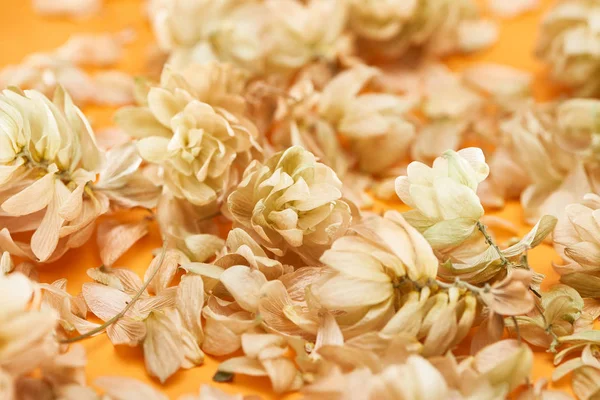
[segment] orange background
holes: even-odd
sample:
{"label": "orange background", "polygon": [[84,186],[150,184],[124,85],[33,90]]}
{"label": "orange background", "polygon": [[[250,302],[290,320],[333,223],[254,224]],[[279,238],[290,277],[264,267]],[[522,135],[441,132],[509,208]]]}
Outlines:
{"label": "orange background", "polygon": [[[136,33],[136,40],[127,46],[125,58],[115,67],[131,74],[143,74],[149,47],[153,40],[151,31],[143,15],[144,0],[106,0],[102,12],[90,18],[76,21],[59,18],[42,17],[34,13],[28,0],[0,0],[0,66],[18,63],[30,53],[50,51],[61,45],[74,33],[89,32],[115,32],[132,27]],[[185,393],[197,393],[200,384],[209,383],[231,393],[238,392],[261,395],[264,399],[293,398],[297,395],[279,396],[271,394],[268,379],[236,376],[234,384],[218,384],[211,381],[220,360],[207,356],[204,365],[190,370],[180,370],[162,386],[146,374],[141,348],[113,347],[104,334],[84,341],[89,360],[87,373],[90,384],[98,376],[117,375],[132,377],[149,383],[173,398]],[[548,81],[544,66],[533,58],[532,52],[537,35],[537,27],[543,12],[548,9],[553,1],[541,0],[541,5],[537,10],[513,19],[501,21],[499,41],[492,48],[472,55],[451,57],[447,63],[456,71],[481,61],[501,63],[530,71],[535,74],[534,93],[537,100],[547,100],[559,94],[559,89]],[[101,264],[95,239],[84,246],[70,251],[60,261],[40,267],[40,279],[47,283],[63,277],[68,279],[68,290],[75,294],[79,292],[82,284],[92,280],[85,274],[87,269]],[[131,268],[142,276],[151,259],[151,250],[161,245],[157,227],[153,226],[149,234],[138,243],[117,262],[118,266]],[[551,263],[560,259],[549,245],[542,245],[530,252],[530,263],[534,269],[547,275],[541,289],[545,289],[557,282],[558,277],[552,270]],[[86,107],[84,111],[91,121],[95,129],[110,126],[114,109],[106,107]],[[545,353],[543,349],[536,349],[533,380],[543,377],[549,378],[553,369],[551,354]],[[523,235],[529,228],[522,224],[522,212],[518,204],[514,203],[499,212],[489,212],[518,224]],[[570,391],[569,377],[552,386],[556,388]],[[136,213],[131,213],[126,218],[136,218]],[[386,205],[382,207],[398,207],[398,205]]]}

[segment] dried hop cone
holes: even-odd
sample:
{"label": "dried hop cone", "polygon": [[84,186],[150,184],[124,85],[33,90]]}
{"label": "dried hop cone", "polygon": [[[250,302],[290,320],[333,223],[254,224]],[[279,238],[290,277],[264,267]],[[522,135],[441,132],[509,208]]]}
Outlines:
{"label": "dried hop cone", "polygon": [[600,92],[600,81],[597,77],[597,72],[600,67],[600,53],[598,49],[600,42],[600,33],[596,26],[596,16],[600,10],[600,3],[594,0],[561,0],[556,5],[543,19],[536,49],[537,56],[550,65],[552,75],[555,80],[577,89],[580,95],[591,96]]}
{"label": "dried hop cone", "polygon": [[235,223],[242,227],[254,237],[261,244],[278,256],[283,256],[288,249],[297,253],[308,263],[317,264],[319,256],[328,248],[335,239],[343,235],[352,221],[352,213],[350,205],[342,199],[342,184],[331,168],[318,162],[313,154],[301,147],[295,146],[272,156],[264,165],[254,161],[245,172],[243,180],[235,191],[228,198],[229,210]]}
{"label": "dried hop cone", "polygon": [[231,63],[252,73],[264,73],[264,59],[267,48],[263,33],[270,14],[264,2],[231,0],[214,1],[210,0],[149,0],[148,5],[148,17],[160,49],[169,55],[168,64],[176,68],[188,65],[191,62],[204,63],[209,61],[218,60]]}
{"label": "dried hop cone", "polygon": [[564,149],[577,154],[579,159],[587,161],[597,162],[600,158],[600,100],[594,99],[588,99],[574,98],[562,102],[557,108],[557,122],[559,127],[556,138],[557,143]]}
{"label": "dried hop cone", "polygon": [[349,26],[356,35],[360,53],[375,59],[392,59],[401,56],[414,49],[437,56],[457,51],[472,51],[486,46],[496,38],[496,27],[489,22],[479,19],[477,5],[471,0],[349,0]]}
{"label": "dried hop cone", "polygon": [[0,395],[7,393],[3,390],[8,387],[8,397],[2,396],[3,399],[11,399],[10,385],[7,380],[12,384],[12,380],[22,375],[26,375],[37,369],[40,365],[47,364],[58,354],[59,346],[55,338],[58,319],[57,315],[52,309],[43,307],[39,310],[31,307],[31,303],[35,303],[41,296],[39,287],[20,272],[7,275],[0,274],[0,293],[2,293],[2,308],[0,312],[0,334],[2,338],[0,345],[0,376],[5,379],[0,388]]}
{"label": "dried hop cone", "polygon": [[600,296],[599,276],[600,244],[600,197],[591,193],[586,195],[581,203],[575,203],[567,206],[564,214],[559,220],[553,235],[555,249],[565,261],[565,265],[555,266],[556,270],[561,274],[561,282],[573,287],[584,297],[596,297]]}
{"label": "dried hop cone", "polygon": [[[103,164],[104,155],[97,147],[89,124],[81,112],[73,103],[70,97],[59,86],[52,101],[37,91],[4,90],[0,97],[0,249],[17,256],[29,258],[42,262],[51,261],[58,258],[69,249],[83,245],[93,232],[95,218],[108,210],[109,199],[103,194],[92,190],[92,185]],[[18,233],[32,234],[28,241],[15,241],[13,236]]]}
{"label": "dried hop cone", "polygon": [[[494,186],[505,185],[513,192],[519,192],[525,218],[531,224],[546,214],[554,215],[568,204],[576,201],[588,191],[586,172],[582,165],[587,160],[584,156],[564,149],[561,144],[568,141],[574,145],[576,139],[573,133],[573,117],[567,115],[566,110],[561,106],[562,111],[558,111],[554,104],[533,104],[528,107],[524,107],[500,125],[503,137],[500,149],[502,155],[496,155],[493,167],[495,178]],[[503,170],[499,166],[500,157],[504,158],[504,163],[511,162],[516,166],[513,171]],[[583,125],[585,120],[579,119],[578,123]]]}
{"label": "dried hop cone", "polygon": [[185,199],[194,205],[203,206],[219,201],[238,183],[239,178],[251,159],[260,155],[260,148],[255,139],[258,134],[255,126],[245,116],[245,100],[240,94],[244,86],[244,79],[238,71],[227,65],[212,63],[202,66],[192,67],[180,74],[166,68],[163,72],[159,86],[150,87],[143,106],[120,109],[116,119],[129,135],[139,138],[137,144],[141,157],[148,162],[160,165],[163,169],[166,185],[176,197]]}
{"label": "dried hop cone", "polygon": [[407,176],[400,176],[395,183],[397,194],[402,201],[415,209],[403,214],[405,219],[422,233],[433,248],[437,250],[457,245],[466,239],[474,231],[477,221],[483,216],[484,211],[476,192],[478,185],[488,176],[489,168],[485,161],[484,153],[479,148],[466,148],[456,152],[449,150],[435,160],[431,168],[417,161],[412,162],[407,169]]}

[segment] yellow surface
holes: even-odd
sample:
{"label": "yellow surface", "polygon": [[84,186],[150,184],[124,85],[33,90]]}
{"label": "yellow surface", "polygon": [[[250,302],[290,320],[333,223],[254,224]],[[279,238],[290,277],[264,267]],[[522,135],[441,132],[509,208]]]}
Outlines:
{"label": "yellow surface", "polygon": [[[126,56],[116,68],[135,74],[143,74],[148,47],[152,42],[152,35],[143,16],[143,0],[106,0],[101,14],[85,20],[73,21],[60,18],[47,18],[38,16],[32,11],[29,0],[0,0],[0,67],[19,62],[31,52],[49,51],[64,43],[71,34],[82,32],[117,32],[126,28],[134,28],[137,39],[127,47]],[[181,370],[162,387],[146,374],[141,349],[124,347],[114,348],[105,336],[101,335],[84,342],[89,358],[87,373],[90,383],[97,377],[107,375],[119,375],[133,377],[152,384],[173,398],[185,393],[197,393],[199,386],[206,382],[232,393],[237,392],[262,395],[264,399],[293,398],[298,396],[291,395],[280,397],[270,394],[268,380],[259,378],[235,377],[235,384],[215,384],[211,380],[219,361],[208,356],[204,365],[190,370]],[[533,58],[532,51],[541,14],[551,4],[551,0],[541,0],[542,6],[535,12],[502,22],[499,42],[490,49],[470,56],[453,57],[447,61],[451,67],[458,70],[480,61],[503,63],[536,73],[534,92],[537,100],[546,100],[559,93],[558,88],[549,84],[543,66]],[[85,272],[88,268],[100,265],[97,246],[93,240],[83,247],[71,251],[58,262],[41,267],[41,281],[50,282],[63,277],[68,279],[69,292],[77,293],[84,282],[90,281]],[[130,268],[142,275],[151,259],[151,249],[161,246],[158,232],[155,225],[149,234],[118,261],[116,265]],[[551,264],[560,260],[549,246],[543,245],[530,252],[530,262],[534,269],[548,275],[541,289],[546,289],[557,281],[557,275],[552,271]],[[552,370],[552,355],[536,348],[533,378],[550,377]],[[93,107],[84,109],[96,129],[110,125],[113,109]],[[523,234],[529,229],[522,224],[522,213],[518,204],[511,204],[503,210],[492,214],[501,216],[519,225]],[[554,387],[570,391],[568,378],[559,382]],[[126,217],[135,218],[135,212]]]}

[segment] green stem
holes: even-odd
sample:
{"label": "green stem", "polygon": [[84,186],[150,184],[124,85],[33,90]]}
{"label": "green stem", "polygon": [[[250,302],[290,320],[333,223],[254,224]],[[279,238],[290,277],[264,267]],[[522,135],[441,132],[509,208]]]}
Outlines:
{"label": "green stem", "polygon": [[145,291],[160,269],[165,258],[167,246],[167,241],[163,237],[163,245],[159,262],[154,270],[140,289],[132,299],[120,312],[100,326],[79,336],[69,338],[60,340],[59,343],[64,344],[69,344],[91,337],[103,331],[124,316],[127,312]]}

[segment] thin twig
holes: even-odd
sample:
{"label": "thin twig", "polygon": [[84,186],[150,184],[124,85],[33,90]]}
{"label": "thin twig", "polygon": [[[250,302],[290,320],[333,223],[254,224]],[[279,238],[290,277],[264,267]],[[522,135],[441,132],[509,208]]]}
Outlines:
{"label": "thin twig", "polygon": [[542,296],[538,291],[534,289],[530,286],[529,289],[535,296],[541,299],[542,297]]}
{"label": "thin twig", "polygon": [[512,265],[512,264],[506,257],[498,246],[487,232],[486,227],[484,224],[479,221],[477,221],[477,227],[484,237],[487,243],[495,249],[502,263],[502,265]]}
{"label": "thin twig", "polygon": [[544,314],[544,311],[540,305],[536,302],[535,305],[537,310],[542,318],[545,328],[545,333],[551,335],[553,339],[549,349],[549,351],[554,352],[555,352],[555,348],[558,343],[558,337],[554,331],[552,329],[552,324],[549,324]]}
{"label": "thin twig", "polygon": [[519,345],[522,345],[522,340],[520,332],[520,329],[517,320],[515,316],[511,316],[511,318],[515,326],[515,331],[517,335],[517,338]]}
{"label": "thin twig", "polygon": [[103,331],[124,316],[133,305],[141,296],[159,271],[163,263],[166,254],[167,242],[165,238],[163,238],[163,245],[159,261],[155,269],[140,289],[132,299],[120,312],[100,326],[79,336],[69,338],[58,341],[63,344],[67,344],[76,342],[93,336]]}
{"label": "thin twig", "polygon": [[461,280],[457,277],[453,283],[447,283],[436,279],[431,281],[438,286],[445,289],[449,289],[455,287],[466,289],[471,292],[478,294],[486,291],[490,289],[487,287],[480,287],[473,285]]}
{"label": "thin twig", "polygon": [[299,103],[302,99],[294,96],[279,88],[269,84],[262,82],[258,82],[255,88],[257,91],[262,90],[266,93],[274,94],[285,98],[289,100],[294,104]]}

